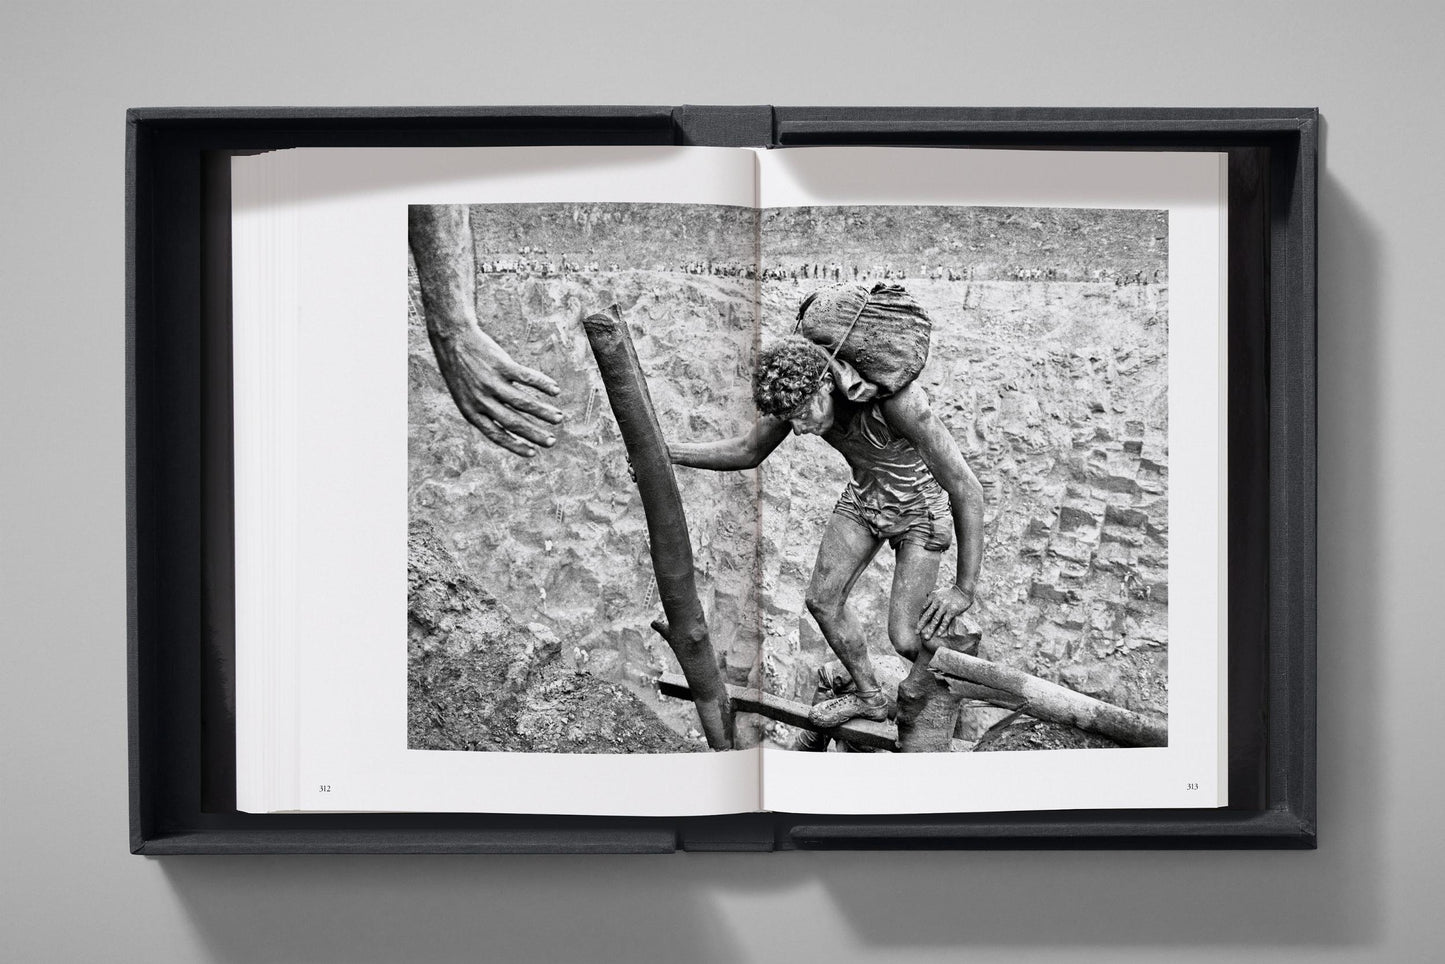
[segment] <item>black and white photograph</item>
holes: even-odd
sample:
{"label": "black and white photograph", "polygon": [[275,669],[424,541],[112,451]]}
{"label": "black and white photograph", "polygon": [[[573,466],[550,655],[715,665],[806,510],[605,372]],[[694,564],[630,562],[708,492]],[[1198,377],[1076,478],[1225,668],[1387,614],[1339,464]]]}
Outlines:
{"label": "black and white photograph", "polygon": [[1168,744],[1168,220],[1166,210],[878,205],[753,208],[695,204],[592,202],[411,206],[409,219],[407,744],[411,749],[564,753],[668,753],[760,747],[811,752],[980,752],[1161,746]]}

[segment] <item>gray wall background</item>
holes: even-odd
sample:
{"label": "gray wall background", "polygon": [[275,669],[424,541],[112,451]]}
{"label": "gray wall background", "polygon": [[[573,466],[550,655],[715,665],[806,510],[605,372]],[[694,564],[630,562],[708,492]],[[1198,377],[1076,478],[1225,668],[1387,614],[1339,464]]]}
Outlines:
{"label": "gray wall background", "polygon": [[[1435,696],[1442,671],[1438,370],[1441,354],[1441,13],[1434,2],[1216,2],[660,3],[250,3],[6,4],[0,34],[3,182],[0,205],[0,418],[3,766],[0,770],[0,957],[16,961],[535,961],[956,960],[971,951],[1018,960],[1403,960],[1438,959],[1441,759]],[[123,108],[134,105],[591,103],[1320,106],[1325,118],[1320,223],[1320,841],[1318,853],[1103,853],[859,854],[645,858],[137,858],[126,853],[122,328]]]}

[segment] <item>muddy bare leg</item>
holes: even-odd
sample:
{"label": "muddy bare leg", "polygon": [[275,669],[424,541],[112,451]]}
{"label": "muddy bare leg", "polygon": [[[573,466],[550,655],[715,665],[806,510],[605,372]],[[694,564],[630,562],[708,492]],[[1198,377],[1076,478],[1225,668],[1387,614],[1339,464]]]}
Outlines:
{"label": "muddy bare leg", "polygon": [[868,653],[863,629],[847,605],[847,599],[857,579],[869,564],[882,543],[856,522],[834,513],[825,531],[806,597],[806,605],[833,651],[846,667],[861,693],[877,692],[878,686]]}
{"label": "muddy bare leg", "polygon": [[924,640],[917,631],[917,622],[928,595],[936,586],[941,553],[906,542],[898,548],[890,604],[889,627],[890,640],[899,653],[911,662],[910,672],[899,685],[897,721],[899,749],[903,752],[946,752],[950,750],[962,698],[951,693],[927,667],[941,639]]}

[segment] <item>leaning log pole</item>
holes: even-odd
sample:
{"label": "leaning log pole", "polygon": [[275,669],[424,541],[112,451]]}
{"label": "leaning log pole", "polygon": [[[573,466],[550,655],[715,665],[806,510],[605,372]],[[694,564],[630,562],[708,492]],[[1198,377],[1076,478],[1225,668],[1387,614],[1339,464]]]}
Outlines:
{"label": "leaning log pole", "polygon": [[930,661],[930,669],[945,684],[957,680],[1017,695],[1027,701],[1024,712],[1038,719],[1073,726],[1103,735],[1125,746],[1168,746],[1168,722],[1154,715],[1132,711],[1085,695],[1004,665],[941,647]]}
{"label": "leaning log pole", "polygon": [[627,325],[616,304],[585,318],[583,324],[624,443],[644,509],[653,566],[666,619],[654,625],[672,649],[687,681],[707,742],[714,750],[731,749],[734,744],[734,721],[728,691],[720,671],[696,589],[693,556],[684,511],[669,455]]}

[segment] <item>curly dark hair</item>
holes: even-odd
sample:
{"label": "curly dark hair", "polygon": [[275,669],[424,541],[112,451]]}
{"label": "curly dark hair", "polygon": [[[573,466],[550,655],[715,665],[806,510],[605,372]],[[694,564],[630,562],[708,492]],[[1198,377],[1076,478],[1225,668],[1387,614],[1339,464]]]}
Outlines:
{"label": "curly dark hair", "polygon": [[828,369],[828,355],[821,347],[801,336],[793,335],[775,342],[763,348],[759,355],[753,381],[753,397],[758,410],[764,414],[783,417],[792,412],[817,390]]}

